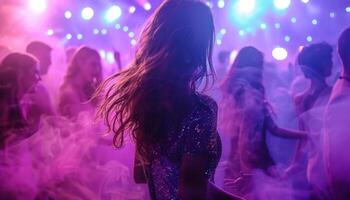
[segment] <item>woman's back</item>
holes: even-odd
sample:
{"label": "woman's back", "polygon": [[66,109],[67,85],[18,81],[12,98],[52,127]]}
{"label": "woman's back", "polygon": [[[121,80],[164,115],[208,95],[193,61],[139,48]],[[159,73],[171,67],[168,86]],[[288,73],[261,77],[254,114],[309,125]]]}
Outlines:
{"label": "woman's back", "polygon": [[217,109],[216,102],[209,97],[208,96],[196,95],[196,99],[195,104],[190,114],[183,119],[181,124],[178,129],[170,132],[167,139],[163,142],[156,146],[152,152],[149,164],[146,169],[147,176],[150,186],[150,192],[154,199],[179,199],[179,185],[180,173],[184,154],[188,156],[197,155],[205,155],[207,166],[205,166],[207,179],[213,179],[215,171],[221,155],[221,141],[216,129]]}
{"label": "woman's back", "polygon": [[231,145],[237,150],[235,152],[239,158],[239,159],[240,170],[248,172],[253,169],[257,168],[266,170],[275,163],[274,162],[268,150],[266,143],[266,137],[267,131],[265,125],[265,119],[269,112],[263,96],[260,91],[250,85],[237,83],[236,89],[233,93],[235,100],[233,100],[234,104],[232,110],[234,110],[232,121],[234,125],[232,131],[233,137],[237,139],[235,145]]}

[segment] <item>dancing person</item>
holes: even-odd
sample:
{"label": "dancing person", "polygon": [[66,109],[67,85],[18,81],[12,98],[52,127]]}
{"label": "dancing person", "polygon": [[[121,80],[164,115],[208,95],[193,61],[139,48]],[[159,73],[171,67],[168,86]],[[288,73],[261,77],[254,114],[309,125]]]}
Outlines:
{"label": "dancing person", "polygon": [[[43,81],[37,84],[35,92],[27,96],[28,100],[32,102],[31,106],[28,107],[28,116],[31,123],[35,124],[39,124],[42,116],[52,115],[55,113],[52,102],[51,96],[47,88],[46,81]],[[52,48],[44,42],[38,41],[32,41],[27,45],[26,50],[27,53],[33,55],[39,62],[39,66],[41,78],[45,78],[50,68],[52,62],[51,57]]]}
{"label": "dancing person", "polygon": [[151,17],[142,33],[136,56],[128,68],[114,75],[105,82],[102,88],[107,88],[107,93],[98,113],[105,119],[107,125],[114,133],[114,144],[118,147],[122,147],[127,137],[127,132],[135,140],[137,148],[137,163],[141,164],[135,166],[135,175],[146,175],[134,178],[139,181],[147,181],[150,193],[152,199],[233,199],[238,198],[217,188],[213,183],[214,173],[219,161],[221,153],[221,142],[217,130],[217,104],[210,98],[201,94],[196,91],[197,82],[203,78],[207,81],[214,75],[212,63],[212,50],[214,43],[214,24],[210,8],[200,1],[192,0],[165,0]]}
{"label": "dancing person", "polygon": [[[315,106],[319,104],[325,105],[317,100],[322,100],[328,102],[329,97],[332,90],[332,87],[327,84],[326,79],[328,77],[331,75],[333,63],[332,62],[332,56],[333,50],[332,46],[326,43],[317,43],[303,48],[303,49],[298,56],[298,62],[305,77],[310,80],[311,84],[309,88],[301,94],[297,95],[295,98],[295,103],[297,110],[298,115],[309,110]],[[299,127],[303,130],[307,130],[307,124],[305,124],[301,121]]]}
{"label": "dancing person", "polygon": [[40,79],[40,76],[37,68],[38,64],[35,58],[25,54],[17,53],[11,53],[3,59],[0,65],[0,138],[1,148],[5,147],[6,145],[18,140],[20,138],[28,137],[36,131],[28,122],[28,117],[24,107],[26,105],[22,105],[22,99],[26,93],[33,92],[36,85]]}
{"label": "dancing person", "polygon": [[223,79],[225,76],[229,67],[230,63],[230,52],[228,51],[220,51],[217,56],[218,62],[216,69],[216,74],[219,81]]}
{"label": "dancing person", "polygon": [[51,65],[52,61],[51,60],[51,56],[52,48],[47,44],[43,42],[39,41],[33,41],[29,43],[26,48],[26,52],[32,55],[36,58],[38,59],[39,63],[40,72],[41,76],[43,76],[47,74]]}
{"label": "dancing person", "polygon": [[350,161],[349,156],[346,155],[350,142],[349,114],[350,112],[350,28],[347,28],[341,35],[338,42],[338,52],[342,60],[343,66],[342,74],[333,89],[328,106],[326,110],[325,121],[324,149],[325,153],[324,155],[327,172],[327,176],[330,184],[333,199],[337,200],[350,199]]}
{"label": "dancing person", "polygon": [[225,187],[228,190],[243,196],[249,199],[254,198],[253,190],[258,189],[254,184],[254,173],[260,170],[267,176],[274,177],[278,176],[275,166],[276,164],[269,151],[266,141],[268,132],[276,136],[287,138],[306,138],[307,134],[304,132],[293,131],[281,128],[274,122],[271,107],[267,101],[265,95],[265,89],[262,83],[263,79],[264,54],[254,47],[249,46],[240,50],[225,80],[222,85],[223,98],[222,103],[222,123],[225,123],[226,132],[229,132],[231,136],[231,146],[225,178]]}
{"label": "dancing person", "polygon": [[83,111],[90,111],[97,106],[97,102],[90,100],[102,80],[102,67],[101,60],[100,56],[96,50],[86,46],[82,46],[76,50],[68,67],[67,72],[65,76],[64,81],[60,89],[59,102],[58,108],[60,113],[61,114],[71,119],[76,119],[79,113]]}
{"label": "dancing person", "polygon": [[329,199],[330,195],[327,186],[326,174],[324,164],[322,146],[322,136],[323,118],[324,112],[332,90],[332,87],[327,84],[326,80],[331,74],[333,65],[332,60],[332,56],[333,50],[332,46],[326,43],[317,43],[303,48],[301,52],[299,53],[297,61],[305,77],[310,80],[311,84],[307,90],[295,97],[295,104],[297,112],[297,116],[299,117],[299,129],[304,131],[313,132],[316,137],[312,138],[312,142],[308,151],[306,160],[301,158],[303,157],[301,149],[303,148],[303,141],[299,141],[298,150],[295,157],[294,163],[301,171],[305,171],[301,165],[307,161],[307,166],[306,171],[307,179],[311,187],[311,199]]}

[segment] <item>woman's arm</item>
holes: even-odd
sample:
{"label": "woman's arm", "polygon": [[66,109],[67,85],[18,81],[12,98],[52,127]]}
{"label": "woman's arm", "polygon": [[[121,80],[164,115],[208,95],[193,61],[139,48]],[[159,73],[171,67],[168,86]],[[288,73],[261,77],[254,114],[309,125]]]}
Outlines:
{"label": "woman's arm", "polygon": [[274,135],[286,138],[304,139],[305,139],[308,137],[308,133],[307,132],[291,130],[278,127],[271,117],[270,116],[266,116],[265,121],[265,125],[268,131],[269,130]]}

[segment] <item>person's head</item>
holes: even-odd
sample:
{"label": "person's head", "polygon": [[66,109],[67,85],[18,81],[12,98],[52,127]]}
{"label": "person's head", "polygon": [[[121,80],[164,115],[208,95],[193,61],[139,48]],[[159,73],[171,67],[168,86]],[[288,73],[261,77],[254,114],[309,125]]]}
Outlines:
{"label": "person's head", "polygon": [[[134,61],[130,64],[129,68],[111,77],[104,85],[112,84],[100,109],[100,112],[105,119],[109,128],[113,129],[115,136],[114,141],[116,146],[122,146],[125,132],[129,130],[141,149],[145,150],[154,144],[167,134],[165,122],[169,116],[174,116],[181,110],[176,107],[180,104],[188,101],[188,96],[196,89],[196,85],[199,80],[205,78],[206,82],[210,76],[214,74],[212,64],[212,51],[215,34],[213,18],[210,8],[198,0],[165,0],[149,19],[142,33]],[[178,102],[176,97],[183,95],[182,102]]]}
{"label": "person's head", "polygon": [[256,85],[260,87],[262,86],[263,72],[264,58],[264,54],[256,48],[251,46],[249,46],[241,49],[238,53],[222,85],[222,89],[224,93],[229,93],[234,85],[236,79],[240,79],[252,85]]}
{"label": "person's head", "polygon": [[66,63],[70,63],[72,59],[75,52],[76,52],[77,48],[73,47],[69,47],[71,48],[67,48],[65,51],[66,59]]}
{"label": "person's head", "polygon": [[348,75],[350,75],[350,28],[348,28],[344,31],[343,31],[338,41],[338,52],[341,58],[343,63],[344,71]]}
{"label": "person's head", "polygon": [[230,61],[230,52],[228,51],[220,51],[218,54],[218,60],[221,65],[227,65]]}
{"label": "person's head", "polygon": [[10,53],[10,54],[6,56],[3,60],[0,65],[0,69],[1,71],[6,70],[10,70],[15,71],[18,82],[17,86],[19,87],[17,88],[13,88],[17,90],[17,96],[20,100],[23,96],[23,95],[33,90],[40,79],[40,76],[38,70],[38,62],[36,59],[29,55],[20,53]]}
{"label": "person's head", "polygon": [[76,50],[71,59],[71,61],[68,66],[67,73],[64,81],[77,83],[80,85],[87,85],[85,84],[94,85],[99,84],[102,78],[102,68],[101,59],[99,54],[96,50],[86,46],[82,46]]}
{"label": "person's head", "polygon": [[135,60],[138,70],[148,72],[155,71],[162,74],[163,77],[169,80],[175,80],[184,84],[193,84],[199,79],[212,73],[212,53],[214,34],[214,27],[213,18],[210,9],[205,5],[199,1],[193,0],[165,0],[162,4],[149,19],[142,33]]}
{"label": "person's head", "polygon": [[27,45],[26,50],[27,53],[31,54],[39,60],[40,70],[41,75],[45,75],[47,74],[52,61],[51,60],[51,54],[52,48],[48,45],[40,41],[32,41]]}
{"label": "person's head", "polygon": [[237,55],[232,66],[232,68],[237,68],[252,67],[262,69],[264,64],[264,57],[263,53],[256,48],[252,46],[247,46],[249,47],[245,47],[240,50]]}
{"label": "person's head", "polygon": [[332,59],[333,48],[330,44],[323,42],[321,43],[317,43],[303,48],[301,52],[299,54],[297,59],[298,63],[301,67],[302,72],[303,72],[305,77],[311,79],[325,79],[325,78],[330,76],[332,71],[333,64]]}

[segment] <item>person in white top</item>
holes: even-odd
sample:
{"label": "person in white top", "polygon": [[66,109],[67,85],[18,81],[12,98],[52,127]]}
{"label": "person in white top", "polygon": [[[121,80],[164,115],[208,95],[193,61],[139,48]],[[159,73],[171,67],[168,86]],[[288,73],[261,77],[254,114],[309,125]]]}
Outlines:
{"label": "person in white top", "polygon": [[350,128],[349,124],[350,102],[350,28],[348,28],[341,35],[338,42],[338,51],[343,63],[343,67],[342,74],[333,89],[330,100],[327,107],[325,117],[325,130],[324,139],[325,161],[327,173],[327,177],[329,181],[333,197],[334,200],[346,199],[350,199],[350,158],[347,154],[350,142]]}

